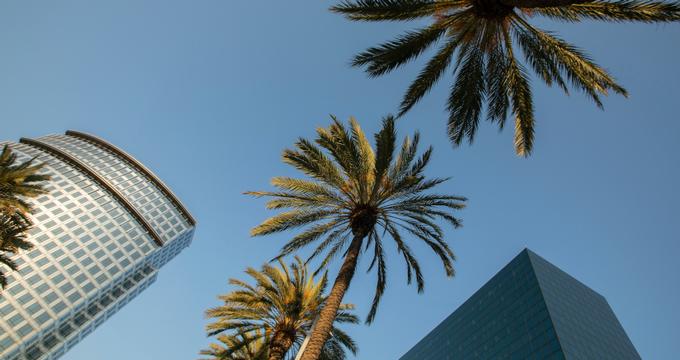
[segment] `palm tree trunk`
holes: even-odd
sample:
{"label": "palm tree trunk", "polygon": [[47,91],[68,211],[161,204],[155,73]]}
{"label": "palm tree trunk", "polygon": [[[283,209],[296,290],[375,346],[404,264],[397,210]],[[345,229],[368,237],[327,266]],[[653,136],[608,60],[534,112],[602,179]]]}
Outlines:
{"label": "palm tree trunk", "polygon": [[590,2],[593,0],[500,0],[500,2],[507,6],[525,8],[557,7]]}
{"label": "palm tree trunk", "polygon": [[320,313],[315,326],[312,332],[307,346],[302,355],[301,360],[317,360],[321,353],[323,346],[330,336],[330,333],[340,305],[354,275],[363,240],[366,235],[357,234],[354,237],[345,257],[343,264],[340,270],[329,295],[325,302],[324,306]]}
{"label": "palm tree trunk", "polygon": [[269,346],[270,349],[269,352],[268,360],[283,360],[286,354],[294,342],[294,334],[291,338],[291,335],[287,334],[283,331],[275,331],[271,339]]}

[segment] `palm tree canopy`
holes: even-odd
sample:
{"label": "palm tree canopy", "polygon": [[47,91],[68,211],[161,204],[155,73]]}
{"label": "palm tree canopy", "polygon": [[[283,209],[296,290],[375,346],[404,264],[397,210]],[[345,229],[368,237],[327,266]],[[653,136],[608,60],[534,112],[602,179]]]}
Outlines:
{"label": "palm tree canopy", "polygon": [[[5,266],[14,271],[18,270],[16,264],[11,258],[11,254],[15,254],[22,250],[27,250],[32,248],[32,244],[27,241],[26,233],[30,228],[30,224],[25,217],[18,213],[11,215],[4,212],[0,212],[0,264]],[[0,267],[0,286],[4,289],[7,285],[7,278]]]}
{"label": "palm tree canopy", "polygon": [[453,253],[444,239],[443,230],[435,221],[441,218],[456,227],[460,226],[460,221],[452,215],[453,211],[464,207],[465,197],[429,193],[431,189],[448,179],[426,178],[423,173],[430,160],[432,147],[418,156],[417,151],[419,136],[417,132],[412,139],[406,136],[399,149],[397,145],[393,116],[388,116],[383,121],[381,130],[375,135],[375,151],[356,121],[350,118],[349,129],[335,118],[330,128],[318,128],[316,142],[301,138],[296,142],[296,149],[283,151],[283,161],[301,171],[312,179],[276,177],[271,182],[279,191],[248,192],[254,196],[271,198],[266,206],[270,209],[287,209],[260,224],[250,232],[254,237],[296,228],[304,228],[283,247],[278,257],[285,256],[316,242],[316,248],[306,261],[322,256],[318,271],[325,268],[336,255],[343,254],[352,237],[366,240],[363,252],[373,255],[368,270],[377,269],[376,292],[366,322],[372,322],[386,285],[386,263],[383,237],[391,238],[406,264],[408,284],[414,275],[419,292],[423,290],[424,280],[418,263],[408,243],[410,239],[403,237],[402,232],[407,233],[428,247],[438,255],[448,276],[454,276]]}
{"label": "palm tree canopy", "polygon": [[[549,85],[555,84],[568,94],[568,85],[585,93],[601,108],[601,95],[607,95],[610,91],[627,96],[626,90],[605,70],[596,64],[581,50],[551,33],[535,27],[528,21],[534,16],[543,16],[557,21],[576,22],[587,20],[618,22],[634,21],[650,23],[680,21],[680,2],[665,2],[641,0],[594,1],[574,0],[356,0],[342,2],[330,9],[356,21],[404,21],[426,18],[432,19],[432,23],[424,28],[408,32],[393,40],[368,49],[354,58],[353,66],[362,66],[371,77],[381,76],[409,62],[437,43],[442,43],[407,90],[400,105],[400,116],[410,110],[438,81],[454,61],[454,80],[448,100],[448,134],[453,144],[458,145],[465,139],[472,143],[485,106],[487,120],[494,122],[502,129],[509,111],[514,115],[515,129],[514,147],[519,156],[528,156],[532,150],[534,138],[534,115],[532,97],[527,66],[534,70],[539,78]],[[514,53],[518,47],[524,55],[524,64],[519,61]]]}
{"label": "palm tree canopy", "polygon": [[[202,350],[199,354],[210,356],[202,360],[267,360],[269,355],[269,349],[265,336],[263,336],[261,330],[244,334],[239,333],[229,334],[221,334],[215,337],[221,344],[214,343],[209,345],[210,349]],[[344,347],[341,342],[331,338],[325,345],[318,360],[342,360],[346,359],[346,353]],[[290,359],[294,358],[292,352],[288,357]]]}
{"label": "palm tree canopy", "polygon": [[43,174],[39,174],[44,164],[35,164],[33,159],[21,163],[17,163],[17,157],[6,144],[0,153],[0,209],[12,213],[16,211],[26,213],[30,211],[30,206],[26,201],[27,198],[32,198],[42,194],[46,193],[43,182],[49,180],[50,176]]}
{"label": "palm tree canopy", "polygon": [[215,337],[221,344],[210,344],[210,349],[202,350],[199,354],[211,356],[208,358],[204,360],[268,360],[268,347],[265,338],[260,330],[257,330],[249,333],[221,334]]}
{"label": "palm tree canopy", "polygon": [[[289,334],[292,344],[289,354],[300,346],[309,332],[325,300],[324,292],[327,286],[327,278],[325,274],[316,282],[301,259],[297,258],[290,268],[279,259],[279,268],[265,263],[260,270],[249,268],[245,271],[255,282],[254,286],[238,279],[230,279],[230,283],[238,289],[219,297],[223,305],[207,310],[206,316],[215,320],[207,326],[208,335],[215,335],[223,345],[212,344],[211,349],[202,351],[203,355],[212,355],[216,359],[249,359],[249,355],[260,356],[266,360],[272,346],[271,341],[277,334]],[[340,328],[334,327],[332,336],[326,344],[328,360],[341,360],[346,358],[346,350],[356,354],[357,347],[354,341]],[[353,305],[345,304],[336,320],[337,324],[358,322],[357,317],[352,314]]]}
{"label": "palm tree canopy", "polygon": [[[26,199],[46,193],[43,182],[50,179],[49,175],[39,174],[44,164],[34,164],[33,159],[19,163],[16,156],[6,144],[0,153],[0,263],[13,271],[18,270],[15,262],[11,259],[11,255],[33,247],[27,240],[26,232],[30,229],[32,224],[28,215],[32,208]],[[0,287],[5,288],[7,284],[7,278],[0,268]]]}

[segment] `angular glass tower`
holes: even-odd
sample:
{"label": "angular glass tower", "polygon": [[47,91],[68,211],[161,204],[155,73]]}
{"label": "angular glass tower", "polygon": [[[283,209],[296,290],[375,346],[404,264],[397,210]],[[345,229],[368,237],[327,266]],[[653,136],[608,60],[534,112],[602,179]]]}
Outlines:
{"label": "angular glass tower", "polygon": [[399,360],[456,360],[479,359],[511,359],[624,360],[640,360],[639,355],[604,297],[529,250],[525,249],[455,311],[403,356]]}
{"label": "angular glass tower", "polygon": [[19,272],[9,276],[9,285],[0,295],[0,360],[45,360],[58,358],[156,280],[157,270],[190,244],[196,223],[192,216],[166,186],[149,170],[123,151],[97,137],[69,130],[65,135],[51,135],[36,139],[24,139],[9,145],[21,160],[33,158],[45,165],[44,171],[53,177],[48,187],[49,193],[32,201],[35,208],[33,218],[35,226],[30,233],[30,241],[36,245],[32,250],[13,257],[19,265]]}

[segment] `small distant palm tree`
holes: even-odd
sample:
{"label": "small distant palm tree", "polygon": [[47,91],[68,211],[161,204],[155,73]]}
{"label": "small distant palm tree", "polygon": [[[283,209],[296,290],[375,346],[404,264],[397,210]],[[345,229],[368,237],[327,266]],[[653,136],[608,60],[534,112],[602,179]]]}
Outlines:
{"label": "small distant palm tree", "polygon": [[450,213],[464,207],[465,197],[436,194],[428,192],[447,179],[427,178],[423,173],[430,160],[431,148],[418,157],[416,152],[420,136],[416,133],[412,140],[407,137],[398,151],[393,117],[384,118],[381,130],[375,135],[375,152],[357,122],[352,118],[348,129],[334,117],[331,127],[317,129],[316,144],[302,137],[295,143],[297,150],[284,150],[283,160],[309,176],[310,180],[275,176],[271,183],[280,191],[248,192],[254,196],[271,198],[267,205],[268,209],[289,209],[265,221],[251,231],[253,237],[308,226],[284,246],[279,256],[285,256],[313,243],[318,245],[308,260],[325,253],[320,268],[324,268],[338,254],[343,255],[343,262],[302,358],[306,360],[317,360],[330,333],[344,295],[349,287],[362,252],[369,252],[373,256],[368,270],[377,269],[377,284],[372,306],[367,318],[367,324],[373,321],[386,284],[386,266],[383,237],[391,238],[404,259],[407,269],[407,279],[409,284],[414,274],[419,292],[424,289],[424,281],[419,265],[408,243],[409,238],[403,238],[400,231],[405,231],[415,239],[430,248],[440,259],[448,276],[453,276],[454,255],[444,239],[443,230],[434,220],[441,219],[458,228],[461,222]]}
{"label": "small distant palm tree", "polygon": [[204,360],[268,360],[268,346],[264,335],[260,330],[256,330],[249,333],[221,334],[215,337],[222,344],[210,344],[210,349],[201,351],[201,355],[206,355],[211,356]]}
{"label": "small distant palm tree", "polygon": [[555,84],[568,93],[567,83],[586,94],[601,108],[600,96],[612,91],[627,97],[627,92],[602,68],[593,62],[583,51],[552,34],[531,24],[530,17],[541,16],[557,21],[578,22],[585,20],[598,20],[612,22],[638,21],[643,23],[680,21],[680,3],[643,0],[594,1],[584,0],[356,0],[342,2],[330,10],[346,15],[348,19],[360,21],[406,21],[424,18],[431,18],[433,23],[423,28],[408,32],[393,40],[368,49],[354,58],[353,66],[363,66],[371,77],[381,76],[407,63],[444,38],[443,42],[406,92],[400,106],[400,116],[411,109],[432,87],[442,76],[453,61],[455,78],[448,100],[448,135],[456,146],[466,139],[472,143],[485,104],[487,120],[494,122],[503,129],[509,108],[515,119],[515,151],[522,156],[528,156],[532,150],[534,137],[534,110],[528,71],[517,59],[515,52],[516,46],[522,50],[526,64],[534,70],[540,79],[549,85]]}
{"label": "small distant palm tree", "polygon": [[[18,213],[11,215],[4,212],[0,212],[0,263],[13,271],[17,270],[16,263],[11,259],[10,255],[18,253],[21,250],[27,250],[32,248],[32,244],[28,242],[26,232],[30,229],[30,225],[26,220],[26,218]],[[4,289],[7,285],[7,280],[6,275],[0,270],[0,286]]]}
{"label": "small distant palm tree", "polygon": [[[324,274],[320,281],[316,282],[301,259],[296,258],[294,263],[289,267],[279,260],[280,268],[265,264],[260,271],[250,267],[246,271],[257,283],[252,285],[237,279],[230,279],[230,283],[240,289],[219,297],[225,303],[206,312],[207,316],[216,320],[207,326],[208,335],[217,335],[224,346],[213,344],[210,350],[204,350],[202,354],[215,356],[215,359],[238,359],[252,355],[254,359],[281,360],[295,351],[302,343],[313,325],[326,298],[324,292],[327,286],[327,278]],[[345,349],[356,354],[357,346],[348,334],[336,327],[332,327],[332,335],[325,344],[324,355],[327,360],[345,360]],[[354,307],[346,303],[340,306],[340,311],[334,323],[358,323],[358,318],[349,311]]]}
{"label": "small distant palm tree", "polygon": [[[215,338],[222,344],[210,344],[210,349],[201,351],[201,355],[205,355],[210,356],[202,360],[269,360],[269,348],[266,338],[260,330],[249,333],[220,334]],[[331,338],[326,343],[318,360],[342,360],[346,359],[346,353],[342,344],[338,341]],[[290,353],[287,358],[292,359],[294,354]]]}
{"label": "small distant palm tree", "polygon": [[[44,164],[34,164],[33,159],[17,164],[17,157],[6,144],[0,153],[0,263],[13,271],[17,270],[16,264],[11,260],[10,256],[24,250],[30,249],[32,246],[27,240],[26,232],[31,228],[32,224],[28,215],[32,209],[27,199],[46,193],[44,182],[49,180],[50,176],[39,173]],[[7,279],[4,273],[0,270],[0,287],[5,288],[7,284]]]}
{"label": "small distant palm tree", "polygon": [[30,205],[26,200],[37,196],[46,193],[44,182],[50,180],[50,175],[40,174],[39,173],[45,164],[34,164],[34,158],[17,164],[17,157],[6,144],[0,154],[0,210],[12,214],[19,212],[25,214],[29,213],[31,209]]}

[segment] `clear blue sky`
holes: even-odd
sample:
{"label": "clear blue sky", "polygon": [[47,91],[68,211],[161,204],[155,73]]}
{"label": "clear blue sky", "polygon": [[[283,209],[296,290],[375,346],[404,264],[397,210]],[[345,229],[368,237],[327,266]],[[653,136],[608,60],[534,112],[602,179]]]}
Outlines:
{"label": "clear blue sky", "polygon": [[[263,203],[241,195],[246,190],[267,189],[270,176],[296,174],[280,162],[280,152],[299,136],[313,136],[315,126],[328,125],[328,114],[357,117],[367,131],[374,132],[381,116],[397,107],[400,97],[422,62],[382,79],[370,80],[347,64],[353,53],[398,34],[416,24],[354,24],[326,11],[331,1],[122,0],[110,1],[21,1],[3,1],[0,8],[0,118],[3,141],[75,129],[96,134],[127,150],[152,169],[176,192],[200,222],[193,245],[162,270],[155,284],[65,356],[64,360],[156,359],[191,360],[208,342],[204,333],[203,310],[218,304],[215,296],[228,290],[227,278],[241,275],[247,265],[257,266],[274,255],[287,236],[250,239],[247,230],[268,216]],[[388,290],[374,325],[348,328],[361,347],[357,359],[397,359],[525,247],[529,247],[605,296],[644,359],[671,359],[679,355],[680,253],[680,191],[680,118],[678,111],[680,88],[680,25],[598,24],[543,24],[588,51],[623,83],[632,94],[628,100],[615,96],[606,99],[604,113],[577,92],[570,97],[533,82],[538,122],[534,157],[524,160],[513,155],[511,127],[502,133],[485,123],[474,145],[452,150],[445,135],[444,104],[450,77],[398,124],[402,135],[421,129],[424,142],[435,146],[430,175],[454,177],[441,190],[470,197],[469,208],[462,212],[465,228],[448,232],[449,241],[458,256],[456,279],[446,279],[431,253],[419,250],[428,280],[424,296],[405,284],[403,263],[391,252]],[[375,278],[360,271],[347,297],[366,315]]]}

